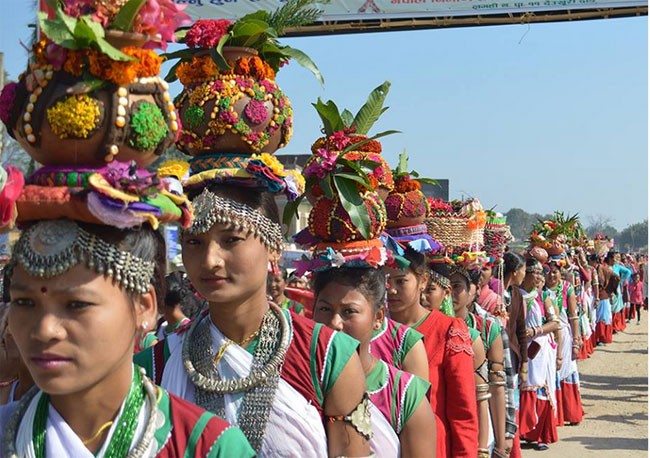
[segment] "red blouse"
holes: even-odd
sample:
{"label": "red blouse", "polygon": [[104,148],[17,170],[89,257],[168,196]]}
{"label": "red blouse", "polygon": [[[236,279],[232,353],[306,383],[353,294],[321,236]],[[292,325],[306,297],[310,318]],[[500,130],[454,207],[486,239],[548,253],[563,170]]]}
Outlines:
{"label": "red blouse", "polygon": [[[472,342],[467,326],[462,320],[449,317],[434,309],[416,329],[424,335],[424,344],[427,352],[429,364],[429,380],[431,384],[430,404],[437,416],[442,420],[444,431],[437,430],[439,444],[437,451],[441,451],[440,442],[445,446],[446,453],[439,456],[476,458],[478,451],[478,418],[474,378]],[[444,436],[445,442],[441,441]]]}

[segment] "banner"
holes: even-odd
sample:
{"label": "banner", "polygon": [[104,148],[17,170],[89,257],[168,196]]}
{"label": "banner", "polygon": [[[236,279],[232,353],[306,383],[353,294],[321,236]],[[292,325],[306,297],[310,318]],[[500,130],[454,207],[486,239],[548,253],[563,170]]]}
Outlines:
{"label": "banner", "polygon": [[[648,5],[647,0],[333,0],[328,4],[319,7],[325,12],[321,17],[321,22],[336,21],[368,21],[386,19],[397,19],[487,15],[532,13],[548,11],[570,11],[584,9],[592,9],[643,7]],[[175,0],[176,3],[186,5],[186,12],[194,19],[217,19],[221,18],[233,20],[261,9],[272,11],[283,5],[281,0]]]}

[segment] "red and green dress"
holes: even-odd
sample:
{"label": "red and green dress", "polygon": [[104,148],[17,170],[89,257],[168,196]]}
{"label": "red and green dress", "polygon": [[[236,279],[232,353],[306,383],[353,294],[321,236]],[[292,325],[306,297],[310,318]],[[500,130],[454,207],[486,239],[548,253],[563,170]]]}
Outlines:
{"label": "red and green dress", "polygon": [[428,395],[430,384],[426,381],[412,374],[402,371],[383,361],[379,360],[371,372],[366,377],[366,384],[371,403],[371,415],[373,431],[373,437],[371,441],[371,448],[380,456],[400,457],[400,450],[399,435],[419,405]]}
{"label": "red and green dress", "polygon": [[[248,458],[256,455],[241,430],[214,415],[190,403],[168,393],[162,389],[158,389],[156,404],[155,432],[152,440],[146,450],[145,456],[163,458],[170,457]],[[152,407],[148,399],[133,414],[135,422],[130,433],[122,436],[119,431],[128,420],[128,402],[125,400],[117,416],[109,430],[103,445],[96,454],[91,453],[62,417],[39,390],[31,399],[25,399],[28,403],[19,423],[14,442],[14,446],[18,456],[25,457],[36,456],[35,449],[44,447],[45,451],[43,456],[53,458],[72,456],[76,458],[91,458],[111,455],[110,451],[119,443],[119,439],[123,438],[124,453],[134,450],[140,443],[145,431]],[[3,434],[7,434],[7,423],[19,407],[19,402],[14,402],[0,407],[0,441],[4,440]],[[39,427],[44,433],[44,438],[39,448],[34,445],[38,443]]]}
{"label": "red and green dress", "polygon": [[[351,337],[288,311],[282,311],[289,324],[291,339],[280,374],[280,380],[271,409],[259,456],[327,456],[327,441],[324,425],[323,405],[326,397],[357,348],[359,343]],[[171,392],[191,402],[195,402],[195,386],[186,374],[182,358],[182,346],[189,327],[184,327],[149,349],[135,356],[135,362],[145,368],[151,377]],[[218,372],[236,378],[248,375],[257,343],[257,338],[246,349],[234,344],[228,346],[217,366]],[[226,420],[237,425],[237,399],[230,395],[225,395]],[[210,321],[210,335],[214,354],[218,351],[227,340]],[[196,319],[209,320],[209,315],[205,312]]]}
{"label": "red and green dress", "polygon": [[418,341],[423,340],[423,335],[411,327],[404,325],[386,317],[383,322],[381,328],[373,333],[370,343],[370,353],[377,358],[390,364],[399,369],[403,369],[403,365],[405,358]]}

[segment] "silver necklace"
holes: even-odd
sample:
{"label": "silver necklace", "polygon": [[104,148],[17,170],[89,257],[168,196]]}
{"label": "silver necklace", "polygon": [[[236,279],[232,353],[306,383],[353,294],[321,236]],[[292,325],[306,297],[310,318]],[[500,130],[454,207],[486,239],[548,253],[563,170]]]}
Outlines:
{"label": "silver necklace", "polygon": [[259,452],[261,447],[272,406],[280,379],[281,368],[291,341],[290,326],[284,313],[277,307],[271,306],[270,310],[264,315],[250,373],[247,377],[243,377],[235,380],[222,380],[214,363],[210,331],[210,321],[208,317],[195,320],[183,343],[182,356],[185,370],[195,387],[196,404],[212,412],[225,419],[225,407],[224,394],[244,393],[241,409],[235,424],[243,431],[252,447]]}
{"label": "silver necklace", "polygon": [[[156,429],[157,418],[162,415],[157,406],[157,401],[156,390],[153,384],[146,376],[144,369],[137,367],[142,373],[142,381],[150,406],[150,410],[145,430],[139,442],[129,453],[126,458],[144,458],[153,440]],[[16,437],[20,423],[31,402],[40,390],[35,385],[22,397],[13,413],[6,424],[2,444],[2,452],[0,456],[7,458],[19,458],[16,448]]]}

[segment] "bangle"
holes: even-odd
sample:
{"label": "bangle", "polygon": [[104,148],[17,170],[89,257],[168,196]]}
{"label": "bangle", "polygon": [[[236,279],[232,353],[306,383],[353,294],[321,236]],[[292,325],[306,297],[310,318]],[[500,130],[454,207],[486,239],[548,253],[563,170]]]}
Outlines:
{"label": "bangle", "polygon": [[0,381],[0,387],[6,387],[11,385],[16,381],[19,379],[16,376],[15,378],[5,381]]}

